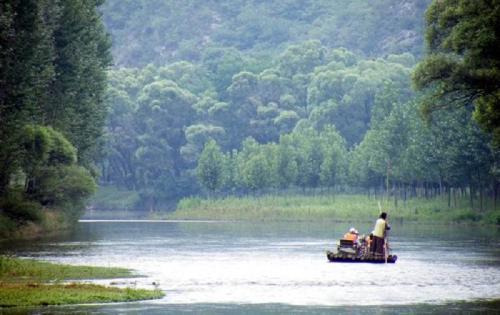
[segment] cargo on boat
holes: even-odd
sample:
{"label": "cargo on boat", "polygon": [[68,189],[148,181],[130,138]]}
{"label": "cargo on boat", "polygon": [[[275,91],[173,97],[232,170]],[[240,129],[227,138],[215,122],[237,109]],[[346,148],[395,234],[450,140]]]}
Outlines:
{"label": "cargo on boat", "polygon": [[328,260],[331,262],[360,263],[395,263],[397,259],[397,255],[390,254],[390,249],[387,243],[385,250],[387,254],[379,254],[370,252],[369,244],[367,244],[363,239],[360,244],[351,240],[347,240],[341,239],[335,251],[326,251]]}

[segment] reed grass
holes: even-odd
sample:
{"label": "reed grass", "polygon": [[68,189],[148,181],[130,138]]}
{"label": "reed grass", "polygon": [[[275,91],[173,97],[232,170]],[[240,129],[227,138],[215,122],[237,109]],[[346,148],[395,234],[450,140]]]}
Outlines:
{"label": "reed grass", "polygon": [[478,222],[500,224],[500,211],[486,210],[487,211],[470,210],[467,198],[460,198],[453,207],[448,207],[447,199],[443,197],[431,198],[414,198],[404,201],[400,200],[397,204],[392,200],[381,200],[363,195],[324,195],[310,196],[294,195],[284,196],[267,195],[263,196],[230,197],[214,199],[205,199],[197,197],[186,198],[180,201],[175,212],[166,215],[168,219],[233,220],[320,220],[343,221],[372,221],[374,216],[379,214],[379,201],[383,210],[388,212],[391,220],[426,221],[451,222]]}

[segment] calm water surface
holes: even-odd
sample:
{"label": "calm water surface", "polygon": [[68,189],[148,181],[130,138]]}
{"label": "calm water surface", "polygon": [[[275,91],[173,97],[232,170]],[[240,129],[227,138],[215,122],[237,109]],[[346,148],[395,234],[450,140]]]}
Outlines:
{"label": "calm water surface", "polygon": [[[136,270],[142,277],[132,279],[112,280],[119,285],[152,288],[156,286],[165,291],[166,295],[161,301],[105,305],[66,307],[37,310],[37,312],[63,313],[76,311],[102,313],[178,313],[191,311],[201,313],[292,313],[354,312],[362,313],[441,312],[453,306],[460,311],[459,301],[500,298],[500,230],[461,226],[424,226],[393,223],[390,241],[394,252],[399,258],[396,264],[350,264],[328,263],[324,251],[333,248],[335,241],[353,224],[343,223],[278,223],[206,222],[96,221],[88,220],[80,223],[77,231],[63,238],[19,243],[0,244],[2,252],[61,263],[127,267]],[[370,232],[372,224],[357,224],[356,228],[362,232]],[[99,280],[98,283],[110,284],[111,280]]]}

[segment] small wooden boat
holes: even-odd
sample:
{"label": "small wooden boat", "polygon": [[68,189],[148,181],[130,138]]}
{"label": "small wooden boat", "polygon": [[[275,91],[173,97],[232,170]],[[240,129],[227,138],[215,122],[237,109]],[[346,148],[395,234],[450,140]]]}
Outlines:
{"label": "small wooden boat", "polygon": [[[361,255],[359,256],[355,255],[351,255],[347,256],[342,254],[336,253],[330,251],[326,251],[327,257],[330,262],[356,263],[385,263],[386,261],[384,256],[372,255]],[[387,263],[395,263],[397,259],[397,255],[388,255],[387,259]]]}
{"label": "small wooden boat", "polygon": [[360,263],[395,263],[398,257],[395,255],[390,254],[390,248],[387,246],[388,255],[386,260],[385,255],[375,254],[371,253],[365,243],[363,242],[360,244],[354,244],[354,242],[349,240],[340,240],[340,241],[335,252],[329,251],[326,252],[328,260],[331,262]]}

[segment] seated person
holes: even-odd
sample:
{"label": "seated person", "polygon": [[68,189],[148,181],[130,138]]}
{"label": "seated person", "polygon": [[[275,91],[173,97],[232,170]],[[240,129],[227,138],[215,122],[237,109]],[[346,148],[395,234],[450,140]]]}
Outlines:
{"label": "seated person", "polygon": [[373,240],[373,232],[368,235],[363,235],[362,240],[362,247],[364,250],[364,254],[369,254],[371,246],[371,244]]}
{"label": "seated person", "polygon": [[346,233],[343,238],[345,240],[349,240],[353,241],[354,244],[357,244],[358,240],[358,236],[359,234],[357,230],[353,227],[351,227],[349,231],[349,232]]}
{"label": "seated person", "polygon": [[373,232],[368,235],[366,235],[364,239],[367,246],[370,247],[371,245],[371,243],[373,239]]}

